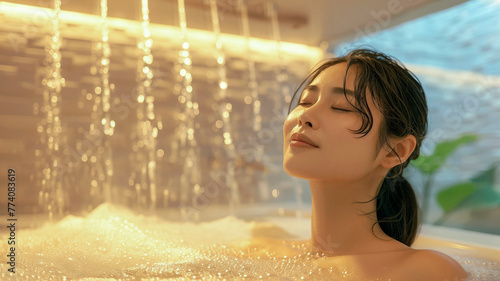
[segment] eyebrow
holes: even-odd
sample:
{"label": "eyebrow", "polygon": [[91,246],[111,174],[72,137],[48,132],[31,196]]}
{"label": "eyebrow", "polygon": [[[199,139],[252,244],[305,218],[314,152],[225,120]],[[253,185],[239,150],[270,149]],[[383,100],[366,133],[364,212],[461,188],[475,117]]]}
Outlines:
{"label": "eyebrow", "polygon": [[[342,88],[340,87],[333,87],[331,92],[335,94],[344,94],[344,90],[346,94],[352,97],[355,97],[355,92],[351,90]],[[309,85],[303,90],[314,91],[318,91],[318,86],[314,85]]]}

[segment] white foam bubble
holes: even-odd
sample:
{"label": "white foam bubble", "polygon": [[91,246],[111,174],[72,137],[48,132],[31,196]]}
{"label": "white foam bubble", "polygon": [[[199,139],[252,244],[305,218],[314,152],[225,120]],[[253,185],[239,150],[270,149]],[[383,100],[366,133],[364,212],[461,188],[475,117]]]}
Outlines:
{"label": "white foam bubble", "polygon": [[[16,234],[16,274],[10,275],[7,270],[9,266],[3,262],[0,266],[1,280],[114,280],[132,278],[156,278],[163,280],[201,279],[210,280],[235,279],[297,280],[304,279],[317,280],[349,277],[350,273],[334,268],[320,268],[315,260],[324,258],[307,254],[286,256],[285,252],[281,253],[271,252],[272,244],[281,243],[276,238],[288,238],[295,237],[284,229],[283,223],[244,221],[232,216],[204,223],[175,222],[163,220],[157,217],[137,215],[125,208],[104,203],[86,217],[68,216],[54,224],[47,224],[40,228],[19,230]],[[500,275],[500,271],[498,263],[464,257],[455,257],[470,273],[473,280],[496,280]],[[297,229],[297,222],[307,227],[305,220],[285,222]],[[0,255],[5,257],[6,250],[4,246],[0,251]]]}

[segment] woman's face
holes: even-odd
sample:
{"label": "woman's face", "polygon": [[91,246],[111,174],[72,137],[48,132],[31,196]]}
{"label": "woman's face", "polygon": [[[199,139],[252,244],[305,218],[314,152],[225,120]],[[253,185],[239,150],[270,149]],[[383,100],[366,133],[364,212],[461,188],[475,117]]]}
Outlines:
{"label": "woman's face", "polygon": [[[373,117],[373,126],[370,132],[365,136],[354,133],[350,130],[358,130],[362,123],[361,117],[345,97],[343,92],[343,81],[346,69],[346,63],[339,63],[324,70],[306,87],[300,99],[299,104],[287,117],[284,124],[284,168],[287,173],[293,176],[310,180],[330,181],[339,183],[356,181],[371,175],[379,166],[381,155],[378,143],[379,129],[382,117],[381,112],[374,106],[370,93],[365,94]],[[354,82],[357,68],[351,67],[348,73],[346,81],[346,89],[347,93],[354,91]],[[348,94],[348,98],[354,104],[354,97]]]}

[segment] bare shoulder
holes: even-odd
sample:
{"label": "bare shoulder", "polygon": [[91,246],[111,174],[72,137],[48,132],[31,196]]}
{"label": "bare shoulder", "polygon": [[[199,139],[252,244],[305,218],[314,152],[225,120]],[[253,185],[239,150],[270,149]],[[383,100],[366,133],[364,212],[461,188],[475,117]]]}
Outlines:
{"label": "bare shoulder", "polygon": [[413,250],[406,261],[406,263],[415,278],[413,280],[447,280],[452,281],[464,280],[468,278],[468,274],[457,261],[447,255],[437,251],[431,250]]}

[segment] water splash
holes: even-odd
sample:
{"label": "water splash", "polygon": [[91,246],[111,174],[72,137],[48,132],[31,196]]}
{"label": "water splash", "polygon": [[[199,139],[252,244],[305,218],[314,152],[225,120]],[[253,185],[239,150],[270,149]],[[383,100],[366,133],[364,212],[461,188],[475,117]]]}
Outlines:
{"label": "water splash", "polygon": [[65,79],[61,75],[61,39],[59,23],[59,16],[61,9],[61,0],[53,0],[53,14],[51,20],[51,33],[48,37],[48,43],[45,48],[46,53],[45,64],[47,69],[45,78],[42,80],[43,92],[43,104],[39,111],[43,118],[36,129],[40,134],[40,138],[41,148],[35,150],[37,161],[38,170],[42,172],[40,180],[41,182],[41,190],[39,193],[39,205],[42,206],[44,212],[48,212],[49,218],[53,217],[54,213],[61,215],[68,201],[65,197],[62,180],[64,171],[60,166],[63,155],[63,148],[64,138],[62,134],[61,111],[61,90],[65,83]]}

